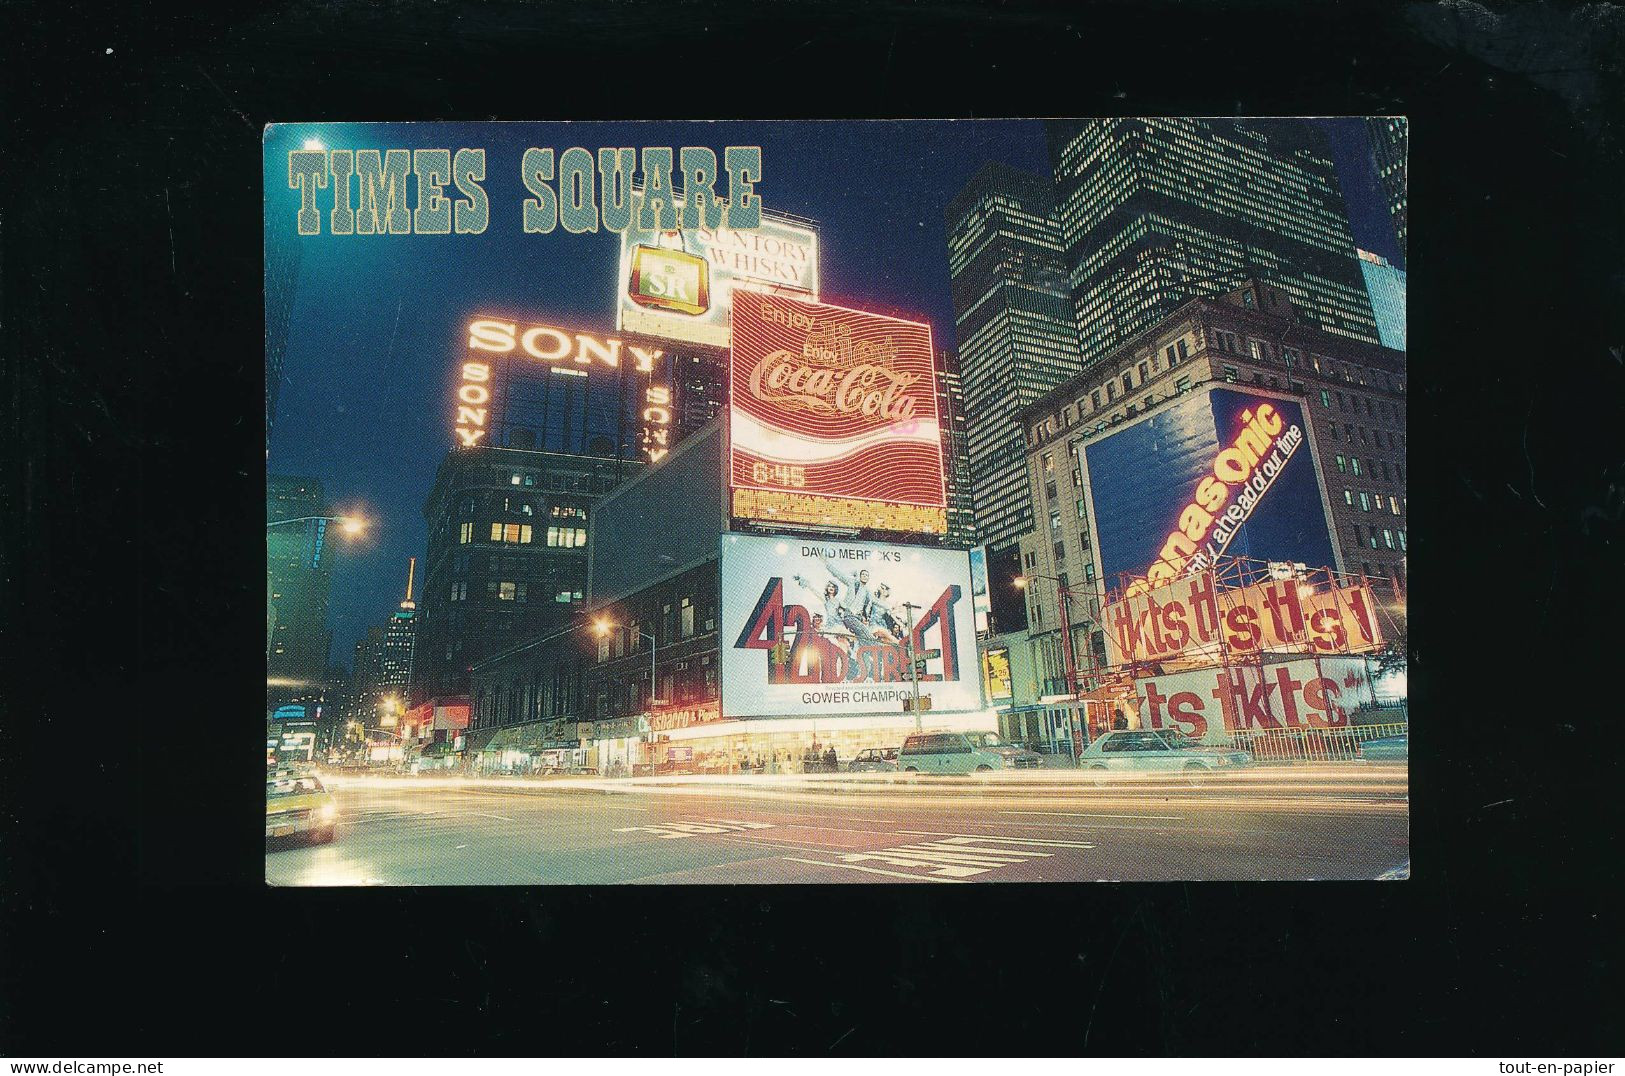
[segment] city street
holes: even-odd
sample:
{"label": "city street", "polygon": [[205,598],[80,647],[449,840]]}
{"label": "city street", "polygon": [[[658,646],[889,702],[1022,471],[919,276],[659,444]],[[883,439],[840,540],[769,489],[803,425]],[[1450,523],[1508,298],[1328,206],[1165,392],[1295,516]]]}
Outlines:
{"label": "city street", "polygon": [[1353,763],[1252,768],[1249,772],[1199,777],[1045,771],[974,778],[911,778],[865,775],[813,777],[703,777],[624,780],[335,777],[328,782],[340,802],[338,838],[326,846],[277,841],[267,846],[266,879],[272,885],[893,883],[997,881],[1368,879],[1409,875],[1406,766]]}

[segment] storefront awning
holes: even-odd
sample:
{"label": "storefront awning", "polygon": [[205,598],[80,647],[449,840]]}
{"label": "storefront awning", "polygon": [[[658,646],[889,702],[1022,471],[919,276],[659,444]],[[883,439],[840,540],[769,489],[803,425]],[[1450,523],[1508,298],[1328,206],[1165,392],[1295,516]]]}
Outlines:
{"label": "storefront awning", "polygon": [[580,740],[573,735],[577,725],[555,720],[523,724],[494,729],[470,730],[466,747],[469,752],[491,753],[510,750],[534,754],[547,750],[570,750],[580,747]]}
{"label": "storefront awning", "polygon": [[475,753],[487,748],[490,743],[502,730],[495,728],[470,729],[466,734],[465,749],[470,753]]}

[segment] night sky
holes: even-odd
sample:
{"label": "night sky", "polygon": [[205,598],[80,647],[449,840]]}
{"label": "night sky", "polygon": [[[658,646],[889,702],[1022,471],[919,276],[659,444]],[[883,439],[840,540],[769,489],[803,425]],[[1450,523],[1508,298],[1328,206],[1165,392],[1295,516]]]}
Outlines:
{"label": "night sky", "polygon": [[[822,299],[930,322],[937,347],[953,347],[943,208],[982,164],[991,159],[1043,174],[1049,168],[1042,127],[1037,121],[805,122],[414,124],[286,124],[270,129],[265,142],[268,243],[300,242],[301,264],[285,355],[285,373],[267,466],[270,473],[313,476],[322,481],[334,510],[363,512],[374,524],[365,540],[336,550],[331,603],[332,663],[348,667],[355,642],[371,624],[380,624],[403,596],[408,557],[424,555],[427,532],[421,509],[438,465],[451,443],[450,408],[462,325],[474,313],[497,313],[590,331],[613,332],[618,243],[615,233],[525,235],[520,228],[520,158],[525,147],[684,146],[761,145],[764,175],[755,188],[765,207],[819,221]],[[330,148],[485,147],[491,221],[479,236],[329,236],[325,231],[330,191],[320,192],[325,234],[300,238],[294,232],[299,193],[287,187],[287,152],[314,137]],[[1392,229],[1369,160],[1362,120],[1323,120],[1349,206],[1355,244],[1397,261]]]}

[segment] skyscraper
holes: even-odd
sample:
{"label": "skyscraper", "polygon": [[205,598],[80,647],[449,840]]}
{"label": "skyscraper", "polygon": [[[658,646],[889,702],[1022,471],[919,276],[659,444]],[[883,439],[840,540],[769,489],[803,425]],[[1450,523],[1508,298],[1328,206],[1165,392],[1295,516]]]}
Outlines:
{"label": "skyscraper", "polygon": [[268,703],[291,701],[322,690],[327,672],[330,635],[327,623],[331,570],[329,522],[320,481],[313,478],[273,475],[267,476],[267,581],[268,585],[267,648]]}
{"label": "skyscraper", "polygon": [[1372,344],[1379,341],[1371,308],[1356,261],[1345,204],[1320,131],[1307,121],[1237,121],[1182,118],[1140,118],[1053,122],[1047,125],[1058,196],[1058,216],[1084,364],[1092,363],[1160,321],[1188,299],[1228,292],[1250,278],[1273,284],[1288,295],[1306,322],[1324,331]]}
{"label": "skyscraper", "polygon": [[1381,343],[1386,347],[1401,351],[1406,350],[1406,272],[1396,268],[1381,256],[1359,249],[1358,254],[1360,266],[1372,305]]}
{"label": "skyscraper", "polygon": [[377,626],[370,626],[365,636],[356,642],[345,719],[356,722],[362,729],[374,726],[377,707],[381,692],[379,684],[381,677],[381,657],[383,649],[383,630]]}
{"label": "skyscraper", "polygon": [[946,208],[946,226],[958,361],[963,381],[967,452],[979,542],[996,547],[1007,546],[1032,526],[1032,512],[1026,488],[1022,434],[1014,419],[1015,413],[1081,369],[1051,184],[1046,179],[992,161],[979,170]]}
{"label": "skyscraper", "polygon": [[1401,117],[1371,117],[1366,120],[1376,174],[1385,194],[1402,265],[1407,260],[1407,187],[1408,121]]}
{"label": "skyscraper", "polygon": [[957,357],[951,352],[938,351],[935,366],[938,383],[939,410],[944,446],[944,463],[948,518],[947,537],[950,544],[967,548],[976,544],[976,520],[973,494],[971,489],[964,393]]}
{"label": "skyscraper", "polygon": [[416,557],[412,558],[409,568],[406,597],[391,615],[384,629],[382,650],[379,656],[379,685],[386,694],[394,694],[403,700],[407,698],[413,674],[417,625],[416,602],[412,599]]}

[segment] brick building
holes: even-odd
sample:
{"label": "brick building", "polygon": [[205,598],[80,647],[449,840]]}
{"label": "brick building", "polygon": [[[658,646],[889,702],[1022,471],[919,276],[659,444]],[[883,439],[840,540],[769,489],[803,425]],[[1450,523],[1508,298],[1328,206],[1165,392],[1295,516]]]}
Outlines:
{"label": "brick building", "polygon": [[[1405,403],[1407,380],[1405,353],[1319,330],[1301,319],[1286,293],[1254,280],[1227,294],[1189,301],[1023,411],[1029,485],[1036,525],[1020,542],[1023,571],[1063,579],[1073,592],[1094,592],[1094,600],[1072,600],[1073,645],[1081,664],[1089,662],[1088,646],[1103,657],[1105,644],[1098,630],[1099,605],[1116,581],[1099,578],[1099,556],[1091,547],[1088,515],[1092,504],[1078,456],[1080,446],[1211,381],[1268,390],[1303,400],[1328,509],[1338,570],[1375,579],[1383,595],[1403,594],[1406,580],[1407,528]],[[1044,685],[1058,691],[1062,680],[1055,587],[1047,583],[1026,588],[1030,631],[1041,650]]]}

